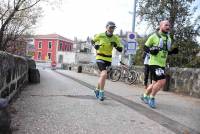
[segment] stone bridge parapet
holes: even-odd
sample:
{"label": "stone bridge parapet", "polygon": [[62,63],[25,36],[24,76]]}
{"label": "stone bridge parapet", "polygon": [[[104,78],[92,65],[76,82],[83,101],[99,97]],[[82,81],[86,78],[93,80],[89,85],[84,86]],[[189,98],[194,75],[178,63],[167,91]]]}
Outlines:
{"label": "stone bridge parapet", "polygon": [[[167,81],[166,85],[163,90],[168,91],[170,91],[183,94],[186,95],[195,97],[200,98],[200,69],[190,68],[178,68],[172,67],[167,69],[166,70],[167,77]],[[94,75],[98,75],[98,69],[96,65],[97,64],[63,64],[62,67],[63,69],[72,70],[79,72],[78,69],[81,65],[81,69],[83,73],[88,73]],[[138,80],[136,84],[143,84],[143,80],[144,76],[143,71],[144,71],[143,66],[134,66],[134,71],[135,69],[138,73]]]}

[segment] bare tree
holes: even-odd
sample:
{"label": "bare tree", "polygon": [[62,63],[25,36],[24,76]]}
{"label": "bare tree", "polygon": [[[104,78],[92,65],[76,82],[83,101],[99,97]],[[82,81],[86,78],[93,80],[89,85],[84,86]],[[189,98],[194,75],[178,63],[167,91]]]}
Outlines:
{"label": "bare tree", "polygon": [[38,6],[37,6],[39,2],[43,1],[41,0],[1,0],[0,5],[0,46],[0,50],[6,50],[7,45],[9,41],[13,41],[17,39],[19,37],[33,25],[35,24],[37,20],[40,16],[41,8]]}

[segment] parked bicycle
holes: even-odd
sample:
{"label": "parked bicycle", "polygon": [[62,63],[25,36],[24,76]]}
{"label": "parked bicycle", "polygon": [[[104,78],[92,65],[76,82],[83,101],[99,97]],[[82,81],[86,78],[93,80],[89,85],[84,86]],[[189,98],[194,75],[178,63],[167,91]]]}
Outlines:
{"label": "parked bicycle", "polygon": [[112,68],[109,73],[109,77],[111,80],[111,81],[115,82],[121,80],[128,84],[134,84],[132,83],[136,82],[137,78],[138,75],[136,71],[130,69],[132,68],[122,62],[120,62],[120,67]]}

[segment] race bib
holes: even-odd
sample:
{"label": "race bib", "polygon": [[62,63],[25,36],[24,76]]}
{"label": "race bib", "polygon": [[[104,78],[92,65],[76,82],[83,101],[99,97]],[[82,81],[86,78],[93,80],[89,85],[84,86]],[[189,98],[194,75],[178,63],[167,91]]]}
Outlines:
{"label": "race bib", "polygon": [[165,72],[164,71],[162,68],[157,68],[155,71],[156,75],[159,76],[164,75]]}

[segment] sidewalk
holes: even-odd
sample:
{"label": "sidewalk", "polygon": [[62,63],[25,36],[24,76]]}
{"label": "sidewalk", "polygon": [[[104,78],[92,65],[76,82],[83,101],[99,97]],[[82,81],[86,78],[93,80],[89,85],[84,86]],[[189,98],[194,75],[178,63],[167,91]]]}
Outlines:
{"label": "sidewalk", "polygon": [[[157,108],[153,110],[161,114],[162,115],[167,117],[182,124],[199,132],[200,132],[200,126],[199,128],[200,120],[200,99],[175,94],[175,93],[160,91],[156,97],[157,107]],[[106,83],[105,90],[109,92],[117,95],[132,101],[140,105],[142,105],[150,109],[147,105],[141,102],[140,97],[141,95],[144,91],[143,87],[142,87],[135,85],[128,85],[122,82],[112,82],[108,80]],[[73,71],[65,70],[56,70],[56,71],[67,75],[83,81],[90,84],[95,86],[97,84],[98,78],[97,76],[93,76],[88,74],[81,73],[77,73]]]}

